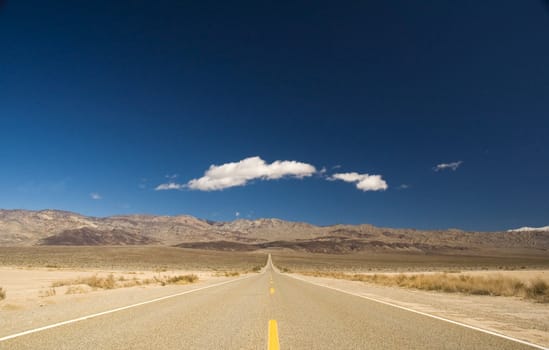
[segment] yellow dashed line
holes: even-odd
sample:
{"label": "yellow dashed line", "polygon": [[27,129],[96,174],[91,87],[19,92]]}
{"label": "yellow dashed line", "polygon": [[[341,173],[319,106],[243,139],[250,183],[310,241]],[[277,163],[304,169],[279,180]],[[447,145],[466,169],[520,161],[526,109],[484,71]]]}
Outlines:
{"label": "yellow dashed line", "polygon": [[268,350],[280,350],[279,342],[278,337],[278,332],[277,321],[275,320],[269,320],[269,324],[268,343]]}
{"label": "yellow dashed line", "polygon": [[272,286],[270,289],[270,293],[271,295],[274,294],[275,290]]}

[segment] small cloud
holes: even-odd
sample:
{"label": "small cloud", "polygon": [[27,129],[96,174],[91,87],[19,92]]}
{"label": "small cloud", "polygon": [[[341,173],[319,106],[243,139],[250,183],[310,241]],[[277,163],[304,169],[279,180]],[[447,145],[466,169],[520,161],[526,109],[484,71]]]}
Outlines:
{"label": "small cloud", "polygon": [[235,212],[235,217],[239,217],[240,216],[240,212],[236,211],[238,212]]}
{"label": "small cloud", "polygon": [[318,173],[321,175],[325,174],[327,171],[326,167],[322,167]]}
{"label": "small cloud", "polygon": [[156,187],[155,189],[156,191],[167,190],[180,190],[184,188],[185,186],[186,185],[176,183],[174,182],[170,182],[162,184],[161,184]]}
{"label": "small cloud", "polygon": [[388,186],[385,180],[383,180],[381,175],[377,175],[361,174],[354,172],[349,173],[337,173],[328,178],[328,180],[333,181],[340,180],[346,182],[355,183],[357,189],[364,191],[382,191],[387,190]]}
{"label": "small cloud", "polygon": [[95,200],[99,200],[103,198],[102,197],[100,194],[93,192],[95,193],[90,193],[90,195],[91,199]]}
{"label": "small cloud", "polygon": [[165,178],[172,180],[173,180],[179,177],[179,174],[168,174],[164,176],[166,177]]}
{"label": "small cloud", "polygon": [[211,165],[201,178],[191,180],[184,186],[192,190],[209,191],[222,190],[227,188],[246,185],[250,181],[257,179],[262,180],[272,180],[290,177],[301,179],[305,177],[309,177],[316,173],[316,169],[313,165],[296,161],[282,161],[278,160],[269,164],[257,156],[243,159],[237,162],[232,162],[219,165]]}
{"label": "small cloud", "polygon": [[333,170],[341,168],[342,166],[338,164],[338,165],[333,166],[332,168]]}
{"label": "small cloud", "polygon": [[464,162],[462,161],[456,161],[458,162],[446,163],[442,163],[437,165],[432,169],[436,172],[445,170],[450,169],[453,171],[457,170],[461,165]]}
{"label": "small cloud", "polygon": [[410,186],[406,184],[402,184],[396,188],[399,190],[404,190],[410,188]]}

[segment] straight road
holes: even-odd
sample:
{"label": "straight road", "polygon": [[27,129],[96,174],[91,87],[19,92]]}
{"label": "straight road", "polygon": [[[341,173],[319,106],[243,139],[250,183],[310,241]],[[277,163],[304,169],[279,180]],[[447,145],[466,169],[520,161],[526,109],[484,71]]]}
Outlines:
{"label": "straight road", "polygon": [[262,349],[332,349],[535,349],[527,345],[351,295],[318,286],[278,273],[269,262],[264,272],[229,283],[118,311],[1,341],[0,349]]}

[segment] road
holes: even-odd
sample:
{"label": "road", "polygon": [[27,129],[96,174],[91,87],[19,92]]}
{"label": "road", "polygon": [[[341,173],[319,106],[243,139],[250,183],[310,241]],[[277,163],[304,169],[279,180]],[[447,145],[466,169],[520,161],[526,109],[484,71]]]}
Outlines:
{"label": "road", "polygon": [[308,283],[277,272],[269,262],[264,272],[229,283],[113,312],[0,341],[0,349],[263,349],[440,349],[534,349],[527,345],[362,298]]}

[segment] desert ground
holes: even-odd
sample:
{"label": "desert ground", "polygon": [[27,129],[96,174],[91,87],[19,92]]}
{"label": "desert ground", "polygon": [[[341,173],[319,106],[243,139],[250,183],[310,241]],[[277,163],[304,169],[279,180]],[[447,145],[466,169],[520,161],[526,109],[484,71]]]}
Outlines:
{"label": "desert ground", "polygon": [[412,276],[417,274],[509,278],[528,285],[533,279],[549,284],[549,258],[543,255],[499,254],[473,255],[436,255],[387,253],[333,254],[316,254],[291,251],[223,252],[164,247],[137,246],[131,247],[67,247],[46,246],[42,247],[0,247],[0,286],[6,295],[0,302],[0,337],[54,322],[59,322],[101,310],[119,307],[246,276],[260,272],[270,253],[275,268],[287,275],[319,285],[337,289],[496,332],[544,346],[549,346],[549,303],[518,296],[477,295],[473,293],[452,293],[379,284],[364,280],[355,280],[345,277],[356,275]]}

